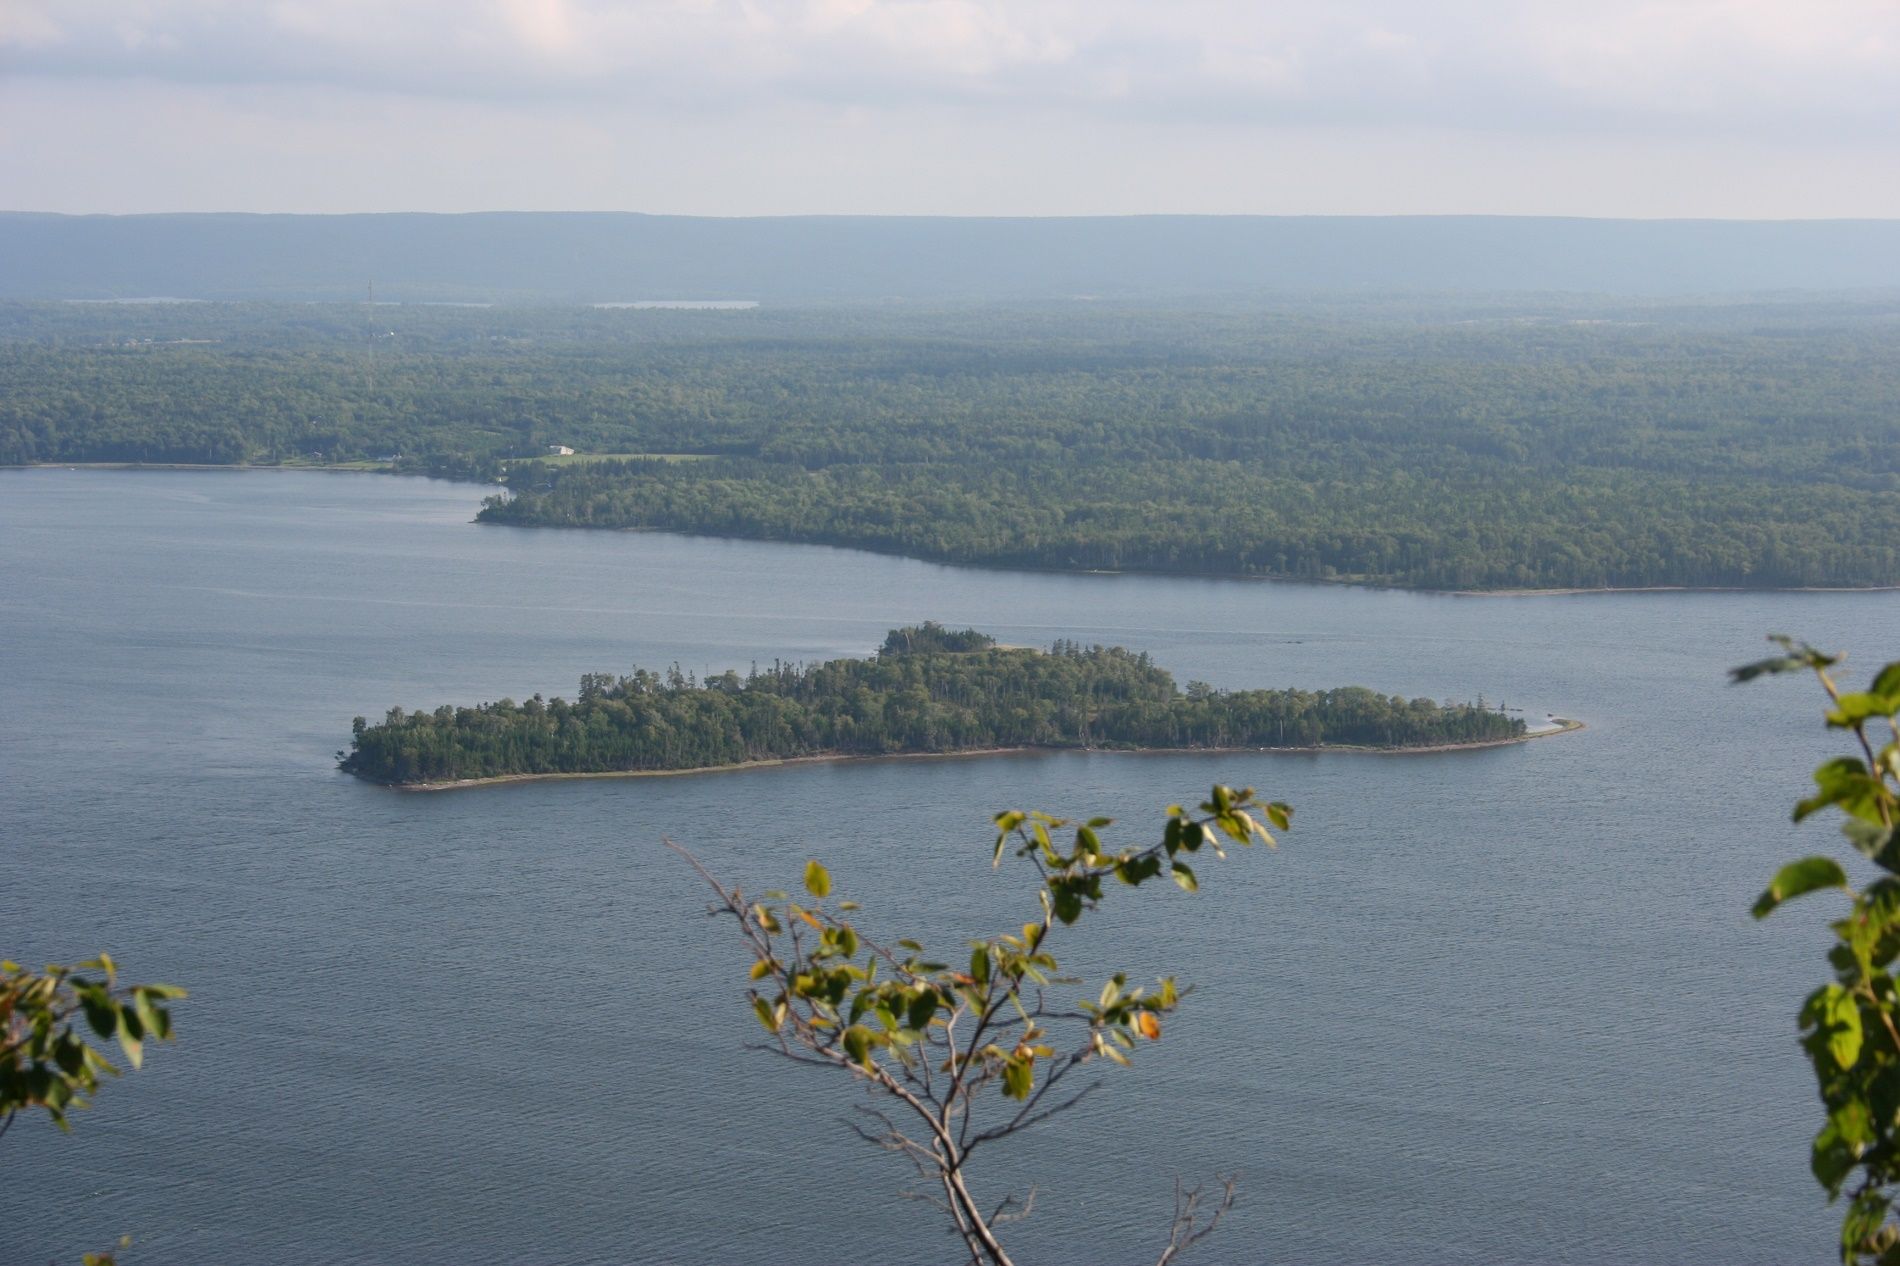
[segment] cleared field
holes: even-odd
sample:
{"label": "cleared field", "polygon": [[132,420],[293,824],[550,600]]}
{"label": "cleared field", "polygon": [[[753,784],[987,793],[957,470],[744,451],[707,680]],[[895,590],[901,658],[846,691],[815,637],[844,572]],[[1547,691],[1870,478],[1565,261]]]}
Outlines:
{"label": "cleared field", "polygon": [[669,462],[692,462],[710,460],[710,454],[622,452],[624,453],[578,453],[565,455],[551,454],[522,459],[509,459],[513,461],[535,461],[550,465],[567,466],[614,460],[653,460]]}

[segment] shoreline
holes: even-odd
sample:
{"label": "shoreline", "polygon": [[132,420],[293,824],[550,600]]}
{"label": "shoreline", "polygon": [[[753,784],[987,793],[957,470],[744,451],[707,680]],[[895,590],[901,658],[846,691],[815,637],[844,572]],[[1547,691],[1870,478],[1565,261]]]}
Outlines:
{"label": "shoreline", "polygon": [[[522,529],[646,533],[715,540],[830,548],[912,560],[929,565],[975,571],[1115,577],[1166,577],[1384,591],[1455,598],[1522,598],[1664,593],[1796,594],[1812,593],[1849,594],[1900,592],[1900,584],[1853,586],[1714,586],[1678,585],[1455,589],[1409,585],[1357,577],[1322,578],[1211,571],[1175,571],[1134,568],[1075,568],[943,560],[855,543],[720,534],[650,526],[615,527],[550,523],[496,523],[477,518],[475,524]],[[72,469],[77,470],[278,471],[395,475],[466,484],[472,488],[492,489],[500,485],[456,477],[401,470],[385,463],[332,464],[136,462],[57,462],[0,463],[0,470]]]}
{"label": "shoreline", "polygon": [[[0,464],[0,469],[32,470],[45,469],[98,470],[143,470],[207,472],[216,471],[277,471],[376,474],[407,474],[389,463],[209,463],[121,461],[95,462],[57,461]],[[416,473],[425,478],[445,478]],[[473,482],[465,480],[446,480],[450,482]]]}
{"label": "shoreline", "polygon": [[1499,589],[1493,590],[1425,590],[1413,592],[1438,592],[1460,598],[1507,598],[1669,593],[1798,594],[1805,593],[1884,593],[1900,591],[1900,585],[1833,586],[1728,586],[1655,585],[1651,586]]}
{"label": "shoreline", "polygon": [[1381,756],[1397,756],[1470,751],[1518,745],[1537,739],[1577,732],[1587,728],[1581,721],[1557,717],[1555,727],[1507,738],[1405,747],[1373,747],[1343,744],[1296,747],[1069,748],[1032,746],[972,749],[948,752],[914,752],[867,755],[847,753],[818,754],[679,769],[528,773],[422,783],[385,783],[373,785],[401,793],[432,793],[533,782],[699,776],[802,765],[854,763],[933,759],[943,760],[1037,753],[1076,752],[1111,755],[1315,755],[1336,753]]}
{"label": "shoreline", "polygon": [[1072,568],[1043,565],[944,560],[898,550],[829,540],[723,534],[649,525],[618,526],[540,522],[507,522],[478,518],[478,525],[529,531],[538,530],[654,534],[711,540],[835,549],[908,560],[928,565],[973,571],[1118,578],[1154,577],[1381,591],[1447,598],[1511,598],[1663,593],[1795,594],[1800,593],[1900,593],[1900,584],[1853,586],[1718,586],[1672,585],[1485,589],[1458,589],[1411,585],[1354,576],[1326,578],[1216,571],[1127,568]]}

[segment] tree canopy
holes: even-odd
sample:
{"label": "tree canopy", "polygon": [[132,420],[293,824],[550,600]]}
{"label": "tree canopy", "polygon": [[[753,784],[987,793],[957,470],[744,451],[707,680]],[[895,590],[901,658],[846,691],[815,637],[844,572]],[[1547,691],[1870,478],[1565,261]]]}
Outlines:
{"label": "tree canopy", "polygon": [[[1374,582],[1432,588],[1879,585],[1900,582],[1900,325],[1881,299],[1739,304],[1462,299],[1186,309],[1148,304],[816,308],[717,313],[187,304],[159,309],[0,304],[0,462],[350,463],[509,483],[481,518],[512,525],[657,529],[855,546],[959,563],[1075,569],[1145,569]],[[580,449],[575,457],[546,458],[550,444]]]}

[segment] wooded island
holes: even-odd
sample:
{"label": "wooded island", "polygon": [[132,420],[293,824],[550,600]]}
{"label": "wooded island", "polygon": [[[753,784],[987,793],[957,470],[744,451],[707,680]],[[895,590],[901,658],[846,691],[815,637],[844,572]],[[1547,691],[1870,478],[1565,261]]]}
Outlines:
{"label": "wooded island", "polygon": [[953,631],[928,623],[892,631],[875,657],[731,672],[698,681],[682,673],[584,674],[576,700],[531,698],[415,712],[394,708],[379,725],[356,717],[352,749],[339,755],[342,770],[377,783],[408,786],[539,776],[696,770],[801,758],[938,754],[1020,748],[1099,748],[1137,750],[1354,747],[1391,749],[1509,742],[1526,736],[1525,723],[1485,707],[1388,696],[1365,688],[1223,691],[1192,681],[1185,692],[1144,653],[1058,640],[1049,651],[1004,647],[976,630]]}

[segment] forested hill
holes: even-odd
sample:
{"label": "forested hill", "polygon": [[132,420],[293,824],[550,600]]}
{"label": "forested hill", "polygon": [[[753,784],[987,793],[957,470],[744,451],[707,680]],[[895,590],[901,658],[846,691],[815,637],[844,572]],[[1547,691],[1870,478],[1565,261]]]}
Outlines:
{"label": "forested hill", "polygon": [[1520,217],[1343,217],[1167,216],[1065,218],[825,217],[735,218],[563,213],[75,216],[0,213],[0,297],[54,299],[166,296],[220,299],[354,299],[371,280],[382,297],[401,300],[598,302],[733,298],[771,301],[1197,296],[1262,292],[1549,292],[1669,294],[1818,290],[1900,285],[1900,221],[1647,221]]}
{"label": "forested hill", "polygon": [[[1207,572],[1444,588],[1900,585],[1900,296],[1771,302],[1371,301],[1180,307],[1084,303],[917,308],[899,305],[708,312],[307,304],[0,304],[0,462],[359,463],[488,481],[506,469],[511,497],[481,517],[513,525],[659,529],[862,547],[963,564]],[[543,461],[551,444],[581,451]]]}
{"label": "forested hill", "polygon": [[343,770],[378,783],[405,785],[529,775],[685,770],[800,757],[948,753],[997,748],[1071,748],[1172,749],[1358,747],[1395,748],[1506,741],[1524,736],[1524,723],[1495,710],[1384,695],[1367,689],[1221,691],[1192,682],[1185,693],[1143,653],[1059,641],[1048,651],[999,647],[986,635],[928,624],[893,631],[876,657],[800,666],[780,664],[742,676],[732,671],[700,682],[678,672],[583,676],[576,700],[534,698],[409,713],[397,707],[375,726],[356,718],[352,748],[340,757]]}

